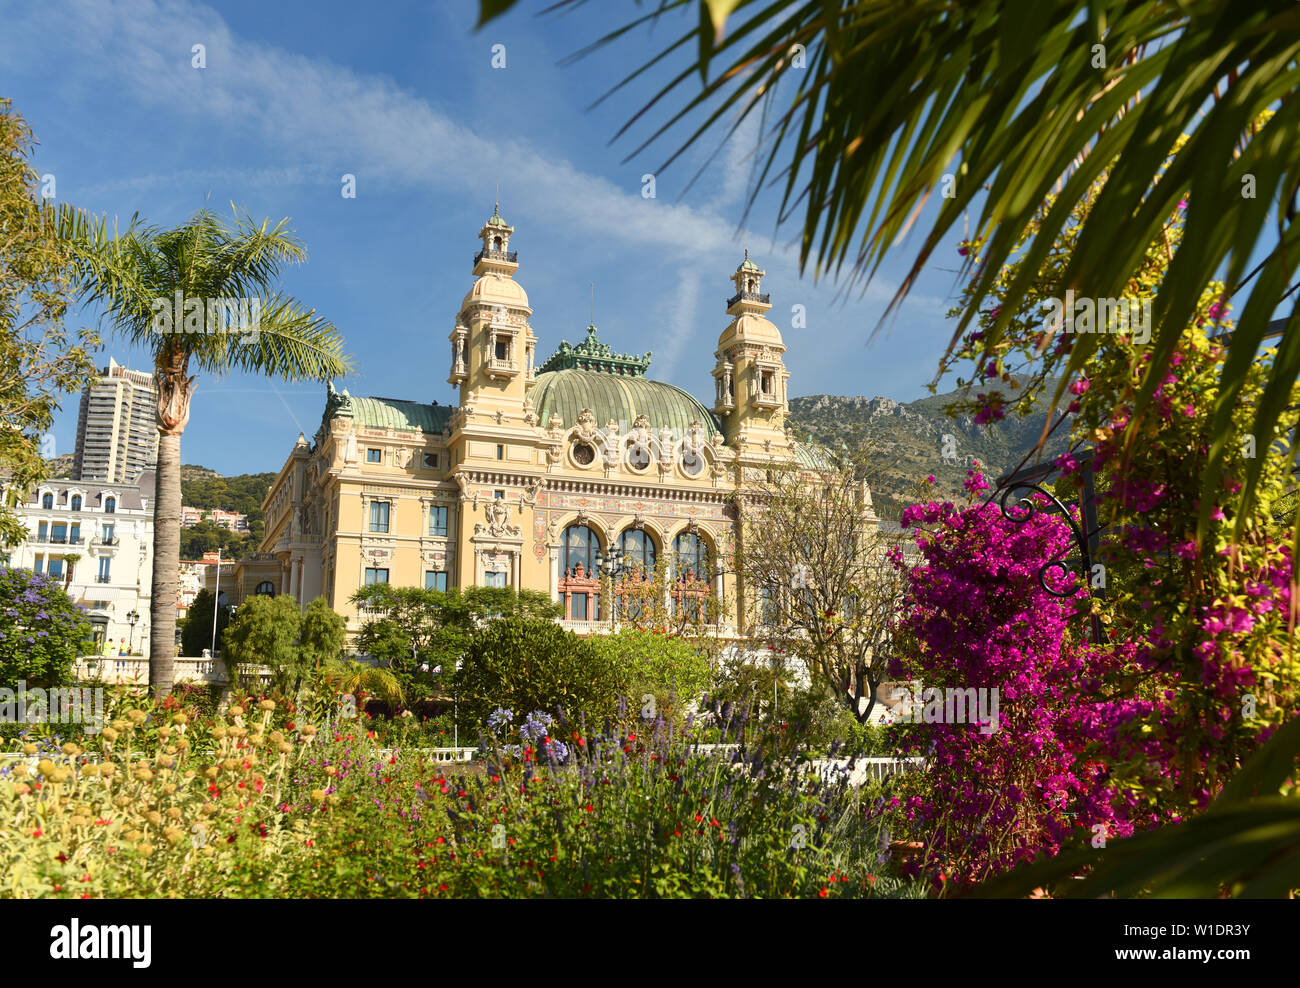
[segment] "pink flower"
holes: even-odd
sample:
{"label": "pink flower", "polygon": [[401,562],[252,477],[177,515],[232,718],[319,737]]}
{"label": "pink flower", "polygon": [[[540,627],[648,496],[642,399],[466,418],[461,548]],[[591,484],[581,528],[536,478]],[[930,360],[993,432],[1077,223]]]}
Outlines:
{"label": "pink flower", "polygon": [[1073,382],[1069,387],[1069,391],[1074,394],[1080,396],[1087,392],[1090,386],[1090,381],[1086,378],[1081,378]]}

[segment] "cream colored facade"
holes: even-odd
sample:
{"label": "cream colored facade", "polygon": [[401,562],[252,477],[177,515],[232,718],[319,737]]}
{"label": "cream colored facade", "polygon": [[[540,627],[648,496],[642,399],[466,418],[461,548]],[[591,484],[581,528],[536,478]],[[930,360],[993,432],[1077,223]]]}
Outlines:
{"label": "cream colored facade", "polygon": [[264,502],[267,532],[260,548],[281,560],[283,589],[304,605],[319,594],[358,627],[352,593],[369,581],[411,586],[497,585],[544,591],[565,605],[565,622],[579,630],[605,630],[608,610],[591,575],[595,549],[621,548],[627,558],[646,565],[666,553],[683,596],[708,581],[725,603],[719,634],[744,635],[744,609],[735,605],[746,593],[729,566],[737,533],[737,487],[775,461],[795,460],[812,471],[827,466],[821,451],[795,444],[786,427],[788,377],[781,334],[766,315],[771,306],[761,287],[764,273],[747,255],[736,271],[716,354],[714,406],[710,409],[681,389],[645,377],[651,355],[616,354],[598,341],[594,325],[576,346],[563,341],[549,359],[540,363],[528,296],[516,276],[520,264],[510,242],[514,231],[495,211],[480,232],[470,289],[452,316],[449,382],[460,391],[456,407],[337,393],[331,384],[320,428],[310,441],[301,434]]}

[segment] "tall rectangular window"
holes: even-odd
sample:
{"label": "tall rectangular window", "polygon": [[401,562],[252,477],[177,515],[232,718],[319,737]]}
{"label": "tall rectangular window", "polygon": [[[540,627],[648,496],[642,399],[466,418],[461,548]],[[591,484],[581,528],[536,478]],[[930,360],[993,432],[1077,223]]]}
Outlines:
{"label": "tall rectangular window", "polygon": [[98,582],[103,583],[108,583],[111,575],[111,557],[105,556],[99,557],[98,572]]}
{"label": "tall rectangular window", "polygon": [[496,444],[496,460],[503,460],[504,456],[504,446],[501,444]]}
{"label": "tall rectangular window", "polygon": [[44,557],[38,554],[34,559],[33,569],[36,574],[40,574],[43,572],[44,562]]}
{"label": "tall rectangular window", "polygon": [[388,502],[372,502],[370,506],[370,520],[369,531],[374,532],[387,533],[389,529],[389,510],[390,506]]}
{"label": "tall rectangular window", "polygon": [[432,506],[429,511],[428,530],[428,535],[443,536],[448,535],[448,508],[444,506]]}
{"label": "tall rectangular window", "polygon": [[366,568],[364,580],[366,586],[377,584],[387,584],[389,581],[389,570],[386,568]]}
{"label": "tall rectangular window", "polygon": [[448,588],[448,573],[445,571],[425,571],[425,588],[446,592]]}
{"label": "tall rectangular window", "polygon": [[485,586],[489,587],[504,588],[507,586],[507,574],[504,572],[489,572],[485,574]]}
{"label": "tall rectangular window", "polygon": [[110,543],[114,540],[115,526],[112,524],[104,524],[102,527],[102,541],[106,543]]}
{"label": "tall rectangular window", "polygon": [[59,578],[63,576],[63,570],[64,560],[60,558],[51,558],[49,562],[49,576]]}

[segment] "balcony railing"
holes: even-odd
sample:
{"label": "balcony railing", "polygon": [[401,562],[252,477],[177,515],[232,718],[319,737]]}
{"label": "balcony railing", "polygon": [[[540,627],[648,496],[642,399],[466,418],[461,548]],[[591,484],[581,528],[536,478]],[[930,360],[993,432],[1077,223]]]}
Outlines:
{"label": "balcony railing", "polygon": [[72,545],[78,545],[82,544],[84,540],[81,535],[72,536],[47,534],[38,534],[34,537],[34,541],[41,544]]}
{"label": "balcony railing", "polygon": [[474,264],[477,265],[483,258],[511,263],[516,263],[517,259],[517,252],[513,251],[508,252],[494,249],[479,250],[474,256]]}
{"label": "balcony railing", "polygon": [[763,294],[748,292],[741,292],[728,299],[727,306],[729,308],[737,302],[742,300],[750,302],[755,302],[763,304],[768,304],[770,299],[770,295],[765,293]]}
{"label": "balcony railing", "polygon": [[117,537],[99,537],[94,537],[93,544],[104,546],[116,546],[120,543],[120,539]]}
{"label": "balcony railing", "polygon": [[101,584],[109,584],[111,581],[111,576],[107,575],[96,575],[95,579],[96,583]]}

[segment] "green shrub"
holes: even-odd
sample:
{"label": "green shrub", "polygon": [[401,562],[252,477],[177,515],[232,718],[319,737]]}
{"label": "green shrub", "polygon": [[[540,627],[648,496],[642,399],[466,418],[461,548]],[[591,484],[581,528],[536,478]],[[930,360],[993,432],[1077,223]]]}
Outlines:
{"label": "green shrub", "polygon": [[583,639],[546,619],[509,617],[493,622],[475,634],[455,682],[460,708],[470,713],[477,724],[484,724],[489,713],[498,706],[518,711],[562,709],[573,720],[581,713],[597,719],[612,715],[628,679],[609,650],[596,647],[590,639]]}
{"label": "green shrub", "polygon": [[683,707],[691,701],[699,698],[709,684],[711,672],[708,658],[681,637],[644,630],[624,629],[615,635],[591,637],[590,644],[621,672],[630,704],[644,709],[647,696],[653,696],[657,714],[680,721]]}

